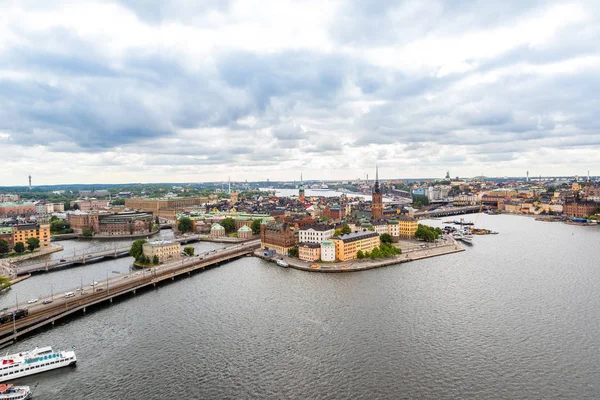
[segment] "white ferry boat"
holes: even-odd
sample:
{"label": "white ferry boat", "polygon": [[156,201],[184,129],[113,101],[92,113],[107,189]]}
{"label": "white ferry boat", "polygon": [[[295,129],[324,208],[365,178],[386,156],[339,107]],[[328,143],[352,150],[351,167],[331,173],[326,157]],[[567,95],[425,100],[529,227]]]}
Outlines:
{"label": "white ferry boat", "polygon": [[32,391],[29,386],[14,386],[11,384],[0,384],[0,400],[30,399],[32,395]]}
{"label": "white ferry boat", "polygon": [[287,268],[289,265],[286,261],[282,260],[277,260],[276,264],[281,267]]}
{"label": "white ferry boat", "polygon": [[77,360],[74,351],[62,351],[54,352],[51,347],[44,347],[42,348],[37,348],[31,351],[9,355],[0,358],[0,382],[11,380],[75,364]]}

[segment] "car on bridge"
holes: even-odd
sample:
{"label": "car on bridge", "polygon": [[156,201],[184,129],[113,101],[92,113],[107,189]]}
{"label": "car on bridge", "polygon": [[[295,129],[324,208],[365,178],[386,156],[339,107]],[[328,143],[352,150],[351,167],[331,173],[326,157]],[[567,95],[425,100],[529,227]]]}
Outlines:
{"label": "car on bridge", "polygon": [[37,298],[33,298],[35,299],[30,299],[28,302],[28,304],[33,304],[39,301],[39,299]]}
{"label": "car on bridge", "polygon": [[53,300],[51,299],[46,299],[48,300],[44,300],[43,303],[44,304],[49,304],[53,302]]}

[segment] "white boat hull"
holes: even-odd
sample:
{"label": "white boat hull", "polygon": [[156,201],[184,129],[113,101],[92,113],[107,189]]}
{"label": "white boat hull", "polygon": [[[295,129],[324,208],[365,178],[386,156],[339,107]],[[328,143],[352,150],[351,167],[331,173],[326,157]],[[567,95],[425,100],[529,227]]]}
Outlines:
{"label": "white boat hull", "polygon": [[31,363],[20,363],[16,365],[6,366],[0,366],[0,382],[2,382],[40,373],[76,364],[77,360],[74,352],[64,352],[65,356]]}

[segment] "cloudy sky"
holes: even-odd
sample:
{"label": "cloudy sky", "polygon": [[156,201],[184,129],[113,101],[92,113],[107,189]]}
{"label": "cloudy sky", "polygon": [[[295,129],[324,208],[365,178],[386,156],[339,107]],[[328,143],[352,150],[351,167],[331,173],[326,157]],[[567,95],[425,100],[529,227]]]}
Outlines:
{"label": "cloudy sky", "polygon": [[452,176],[465,176],[544,175],[600,174],[600,3],[593,1],[568,2],[505,0],[501,1],[269,0],[173,0],[69,1],[0,0],[0,150],[3,169],[0,185],[24,185],[30,173],[35,184],[150,182],[193,182],[227,180],[294,180],[303,172],[305,179],[352,179],[373,176],[375,163],[379,164],[381,177],[443,177],[448,169]]}

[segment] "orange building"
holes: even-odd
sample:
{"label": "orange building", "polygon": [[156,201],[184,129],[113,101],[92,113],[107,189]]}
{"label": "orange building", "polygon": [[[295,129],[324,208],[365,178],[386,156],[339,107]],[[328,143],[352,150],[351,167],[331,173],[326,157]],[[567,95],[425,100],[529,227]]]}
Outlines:
{"label": "orange building", "polygon": [[50,224],[23,224],[19,225],[13,226],[13,243],[21,242],[26,245],[28,238],[38,238],[40,243],[40,248],[49,247],[50,245]]}

